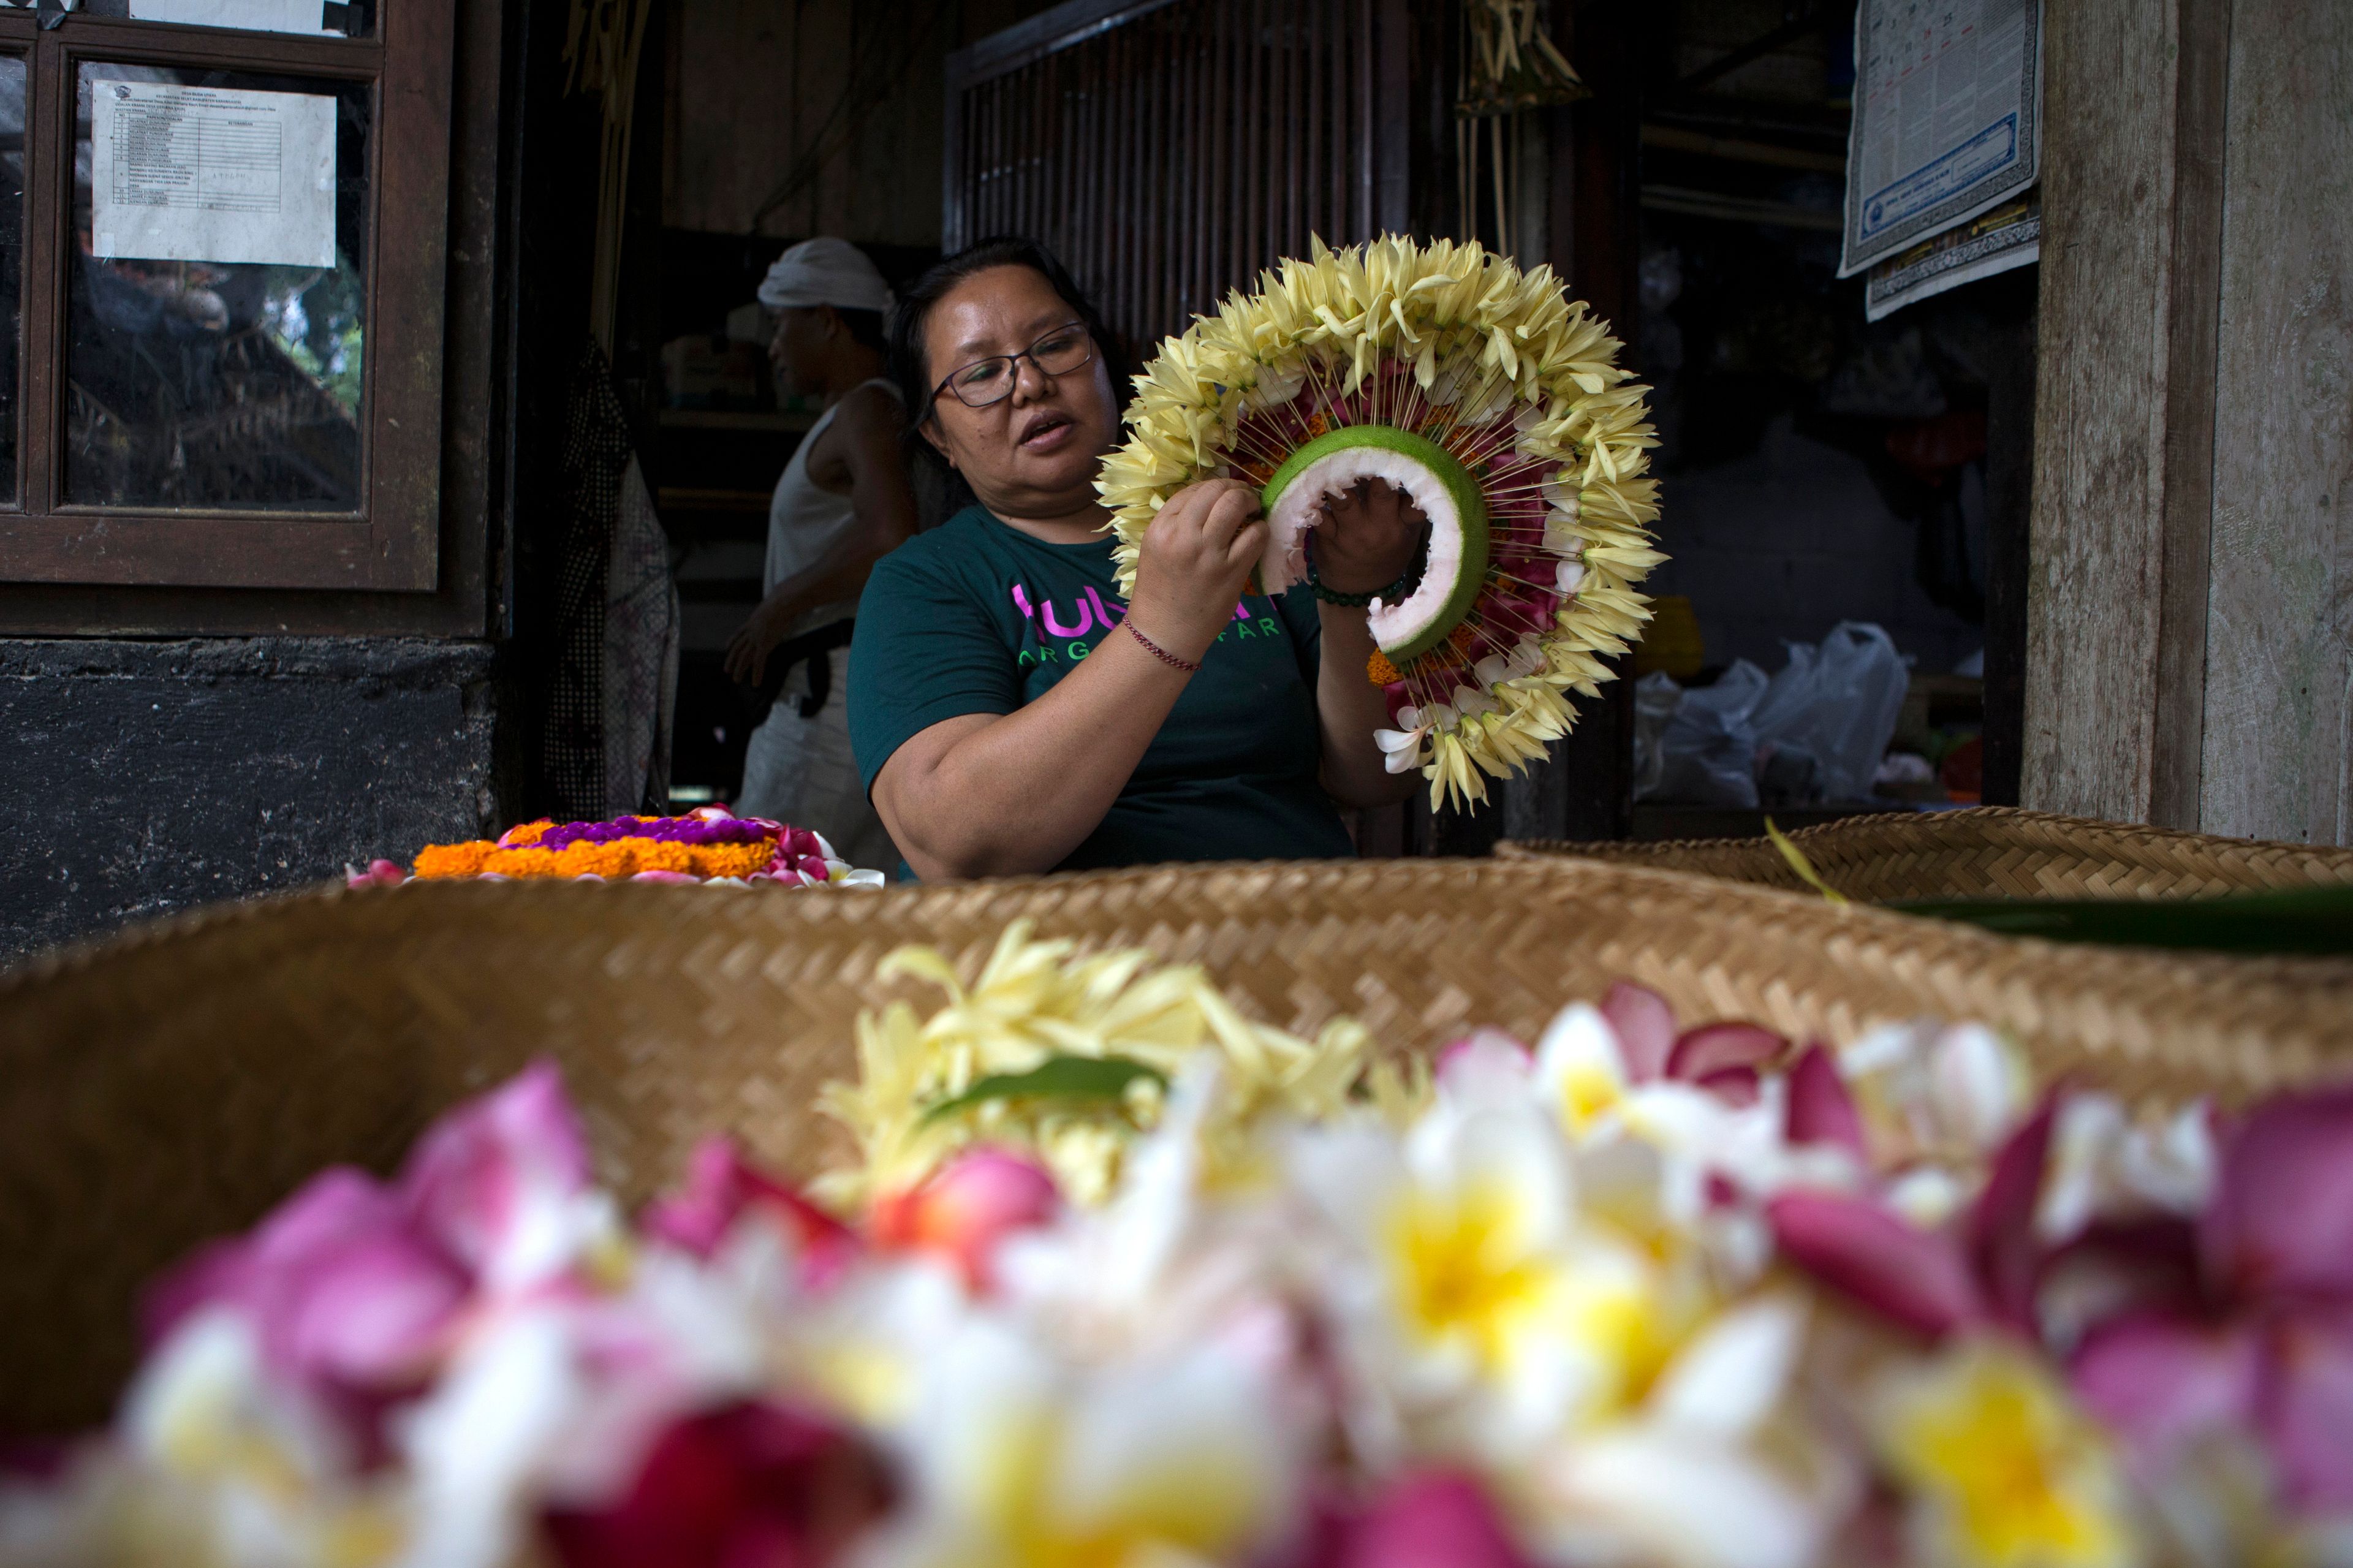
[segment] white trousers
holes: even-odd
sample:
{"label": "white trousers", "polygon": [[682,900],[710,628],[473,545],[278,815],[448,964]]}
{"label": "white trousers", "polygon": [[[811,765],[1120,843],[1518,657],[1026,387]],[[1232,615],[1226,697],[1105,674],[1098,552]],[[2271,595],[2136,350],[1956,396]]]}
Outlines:
{"label": "white trousers", "polygon": [[830,649],[831,689],[826,705],[814,718],[802,718],[799,700],[808,693],[807,666],[797,667],[784,685],[768,717],[748,740],[743,784],[733,805],[739,814],[780,821],[823,834],[839,856],[859,868],[880,870],[895,879],[901,857],[862,788],[847,730],[848,647]]}

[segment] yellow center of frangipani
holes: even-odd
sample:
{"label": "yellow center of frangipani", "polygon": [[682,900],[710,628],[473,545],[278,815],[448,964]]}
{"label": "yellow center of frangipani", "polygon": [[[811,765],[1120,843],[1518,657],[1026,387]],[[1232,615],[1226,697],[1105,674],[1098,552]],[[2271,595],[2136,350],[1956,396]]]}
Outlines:
{"label": "yellow center of frangipani", "polygon": [[1386,1249],[1393,1297],[1406,1331],[1425,1350],[1466,1352],[1477,1376],[1487,1383],[1505,1383],[1539,1343],[1569,1346],[1590,1373],[1583,1404],[1588,1415],[1640,1395],[1672,1352],[1668,1318],[1658,1310],[1649,1269],[1632,1250],[1597,1232],[1560,1250],[1540,1246],[1527,1205],[1504,1184],[1491,1180],[1443,1191],[1416,1190],[1400,1199],[1392,1214]]}
{"label": "yellow center of frangipani", "polygon": [[1620,1078],[1604,1064],[1597,1061],[1582,1061],[1568,1064],[1559,1073],[1558,1085],[1563,1121],[1571,1132],[1583,1132],[1596,1118],[1619,1107],[1624,1099],[1624,1087]]}
{"label": "yellow center of frangipani", "polygon": [[1552,1305],[1554,1273],[1525,1246],[1527,1226],[1514,1197],[1493,1184],[1475,1184],[1455,1193],[1414,1193],[1401,1202],[1394,1221],[1390,1249],[1397,1294],[1407,1325],[1424,1342],[1468,1343],[1482,1373],[1494,1373],[1509,1365],[1513,1340]]}
{"label": "yellow center of frangipani", "polygon": [[1055,1492],[1054,1479],[1071,1468],[1069,1428],[1060,1418],[1045,1415],[1007,1424],[986,1471],[984,1511],[991,1517],[993,1542],[970,1542],[956,1568],[999,1563],[1020,1568],[1160,1568],[1225,1561],[1246,1544],[1259,1520],[1266,1478],[1243,1473],[1235,1454],[1207,1445],[1155,1455],[1154,1464],[1132,1470],[1079,1516]]}
{"label": "yellow center of frangipani", "polygon": [[2091,1568],[2125,1561],[2130,1545],[2118,1516],[2110,1457],[2104,1437],[2073,1410],[2040,1368],[2007,1346],[1983,1344],[1954,1352],[1946,1368],[1915,1384],[1895,1402],[1885,1438],[1892,1468],[1942,1511],[1951,1546],[1962,1562],[1999,1568]]}

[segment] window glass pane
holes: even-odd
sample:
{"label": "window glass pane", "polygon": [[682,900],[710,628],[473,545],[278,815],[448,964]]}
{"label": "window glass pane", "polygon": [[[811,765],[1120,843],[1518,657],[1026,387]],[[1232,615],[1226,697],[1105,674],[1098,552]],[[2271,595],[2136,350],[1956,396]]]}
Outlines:
{"label": "window glass pane", "polygon": [[94,16],[261,31],[359,37],[373,37],[377,0],[83,0],[78,10]]}
{"label": "window glass pane", "polygon": [[25,146],[27,70],[23,56],[0,56],[0,503],[14,504],[18,498],[18,470],[20,289],[24,234]]}
{"label": "window glass pane", "polygon": [[67,376],[65,500],[80,505],[351,511],[362,502],[369,85],[237,71],[90,63],[80,67]]}

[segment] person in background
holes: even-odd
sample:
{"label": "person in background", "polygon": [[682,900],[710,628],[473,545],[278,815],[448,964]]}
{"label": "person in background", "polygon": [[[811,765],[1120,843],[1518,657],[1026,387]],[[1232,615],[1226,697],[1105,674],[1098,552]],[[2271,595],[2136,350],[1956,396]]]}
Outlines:
{"label": "person in background", "polygon": [[882,374],[890,289],[867,256],[845,240],[821,237],[792,247],[773,265],[757,294],[776,322],[770,350],[780,396],[790,394],[818,399],[824,411],[798,445],[773,495],[761,603],[729,646],[725,668],[734,680],[774,699],[766,717],[750,737],[736,811],[817,830],[853,866],[889,868],[900,858],[857,773],[846,722],[847,663],[856,605],[871,566],[916,531],[916,505],[902,458],[904,416],[898,388]]}

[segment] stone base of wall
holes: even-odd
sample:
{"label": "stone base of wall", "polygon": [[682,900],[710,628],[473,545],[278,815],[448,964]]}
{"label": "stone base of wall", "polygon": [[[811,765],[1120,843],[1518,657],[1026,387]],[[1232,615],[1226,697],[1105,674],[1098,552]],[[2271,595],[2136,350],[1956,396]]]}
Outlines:
{"label": "stone base of wall", "polygon": [[491,826],[493,710],[491,646],[414,639],[261,638],[164,641],[0,640],[0,734],[13,752],[0,772],[0,957],[14,958],[146,917],[333,879],[376,855],[406,859],[424,842],[475,837]]}

